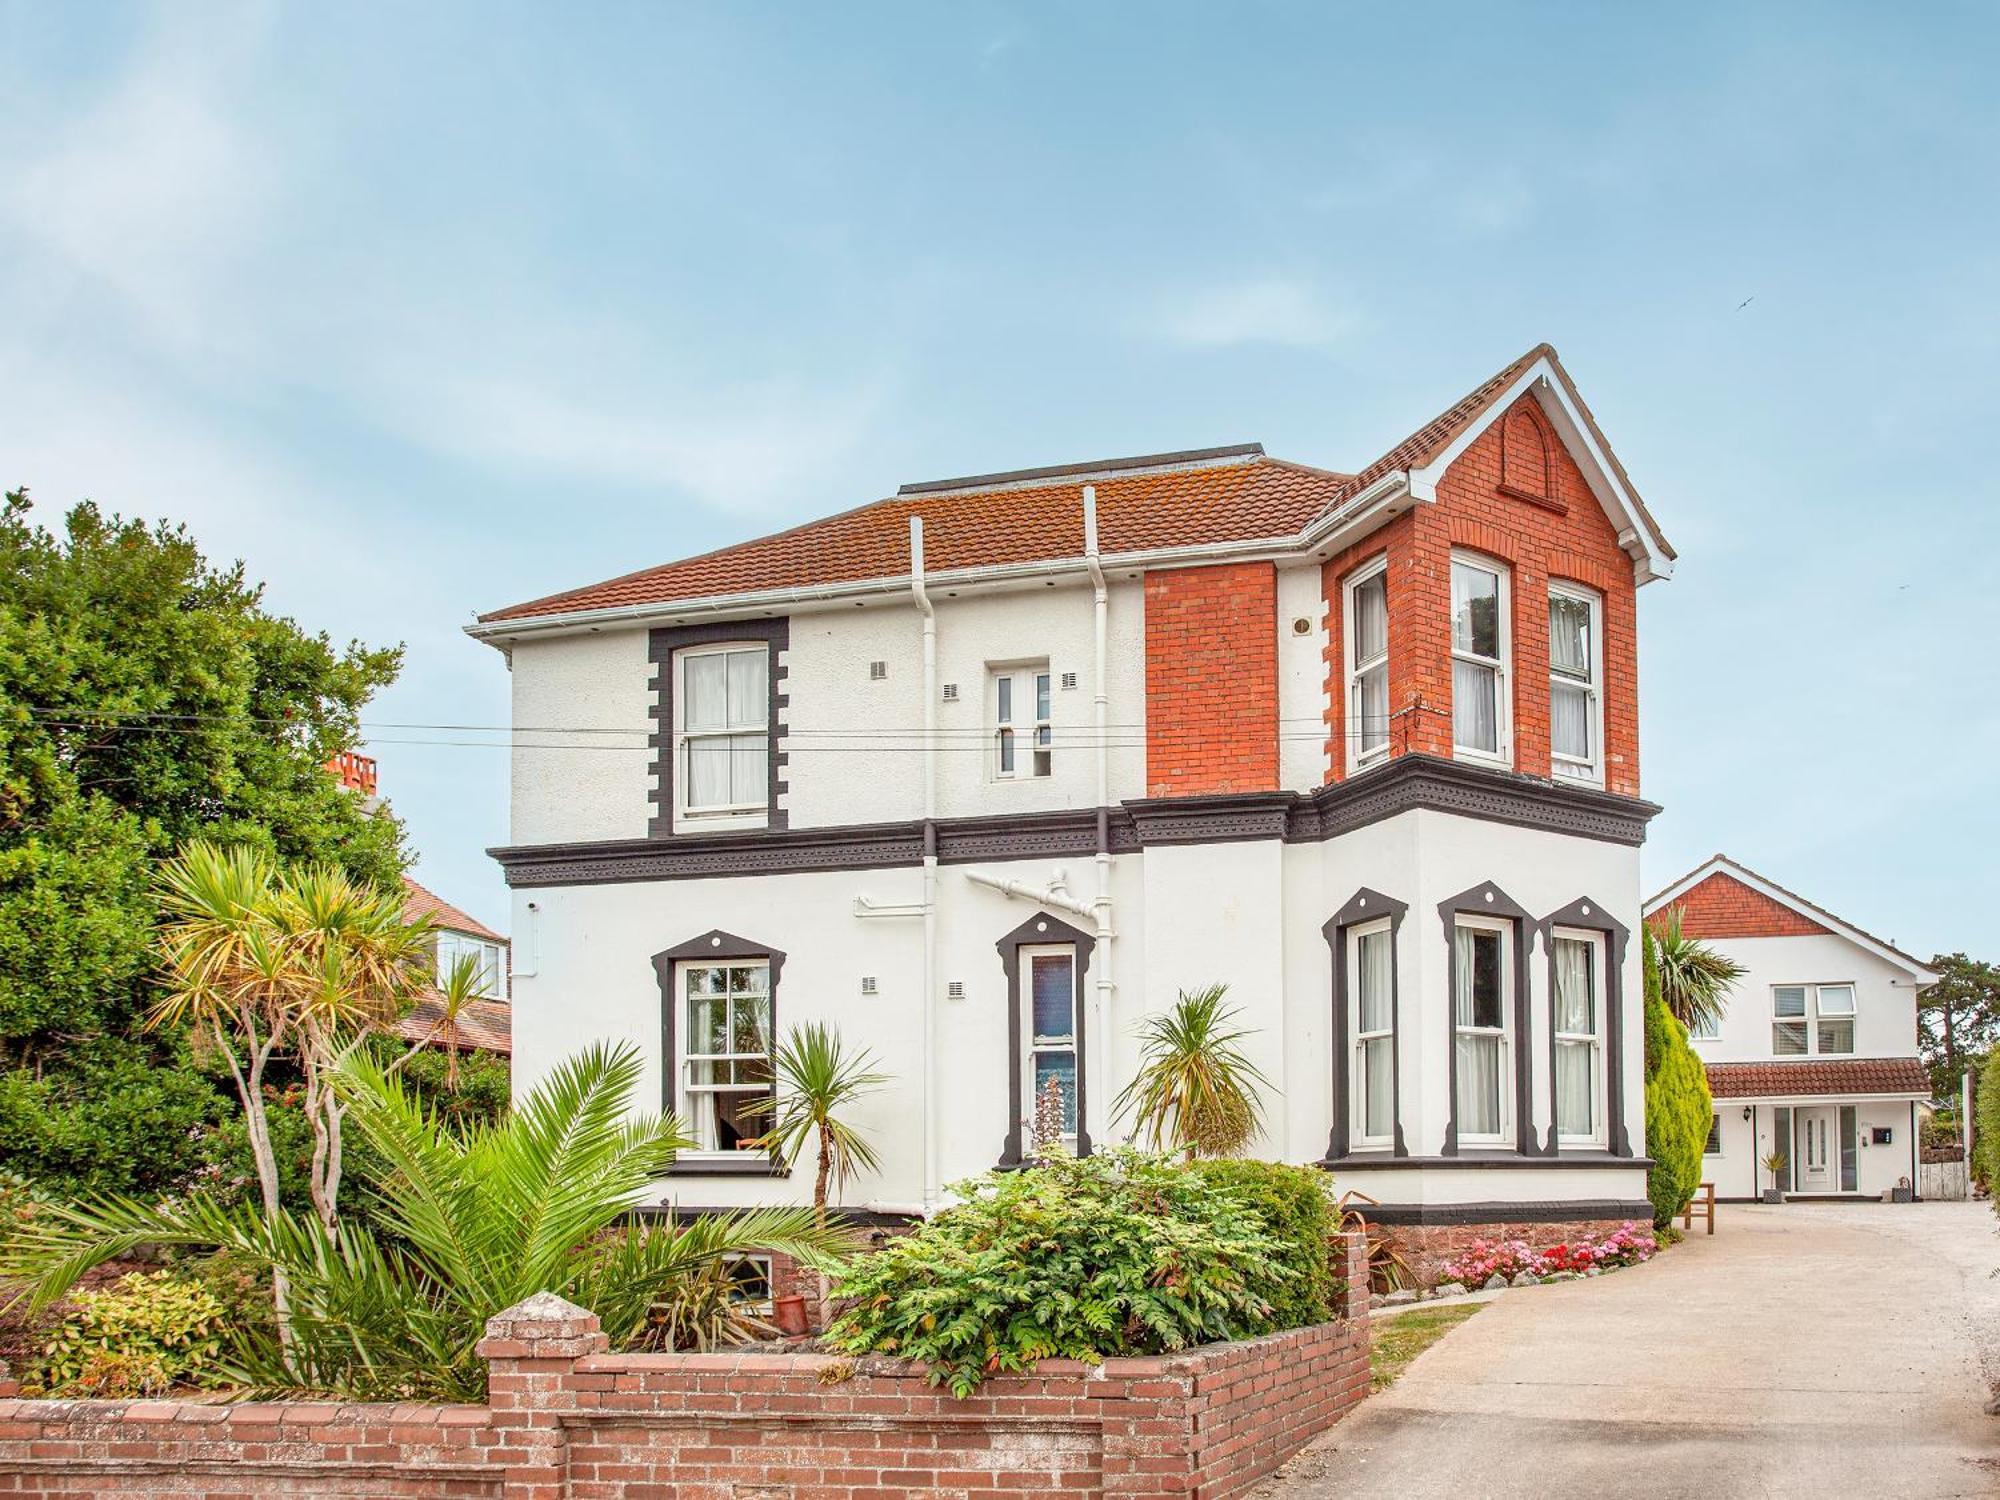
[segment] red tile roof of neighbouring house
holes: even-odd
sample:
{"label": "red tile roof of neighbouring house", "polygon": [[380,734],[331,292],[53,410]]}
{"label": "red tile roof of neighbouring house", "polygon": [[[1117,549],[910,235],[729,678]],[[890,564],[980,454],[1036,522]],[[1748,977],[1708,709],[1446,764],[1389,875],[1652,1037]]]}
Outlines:
{"label": "red tile roof of neighbouring house", "polygon": [[923,517],[926,569],[935,572],[1069,559],[1082,555],[1082,482],[1096,486],[1101,550],[1111,555],[1180,547],[1290,539],[1391,472],[1421,467],[1433,461],[1487,412],[1538,360],[1545,359],[1668,558],[1674,556],[1547,343],[1529,350],[1356,474],[1341,473],[1268,457],[1258,443],[903,486],[896,496],[778,533],[483,614],[480,624],[733,595],[900,578],[910,573],[909,517]]}
{"label": "red tile roof of neighbouring house", "polygon": [[1821,1058],[1766,1062],[1713,1062],[1704,1064],[1712,1096],[1717,1099],[1881,1095],[1930,1095],[1929,1077],[1919,1058],[1908,1057],[1884,1059],[1833,1059]]}
{"label": "red tile roof of neighbouring house", "polygon": [[511,1056],[511,1009],[506,1003],[488,1000],[474,1000],[462,1007],[456,1023],[440,1026],[444,1011],[442,998],[433,991],[420,996],[412,1010],[394,1024],[395,1033],[407,1041],[443,1048],[455,1040],[459,1050],[482,1050],[502,1056]]}
{"label": "red tile roof of neighbouring house", "polygon": [[467,934],[504,945],[508,940],[462,910],[450,904],[405,874],[403,878],[405,893],[403,916],[404,922],[413,922],[422,917],[429,917],[435,927]]}

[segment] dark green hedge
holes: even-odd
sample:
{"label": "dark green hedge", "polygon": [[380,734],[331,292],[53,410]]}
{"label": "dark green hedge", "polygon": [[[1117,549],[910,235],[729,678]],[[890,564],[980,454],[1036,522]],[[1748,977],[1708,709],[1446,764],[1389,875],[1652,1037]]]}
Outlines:
{"label": "dark green hedge", "polygon": [[1281,1262],[1294,1274],[1272,1299],[1276,1328],[1304,1327],[1335,1318],[1343,1280],[1333,1260],[1331,1237],[1338,1232],[1340,1215],[1333,1198],[1331,1177],[1321,1169],[1242,1159],[1214,1159],[1197,1162],[1193,1169],[1208,1184],[1231,1194],[1260,1217],[1268,1234],[1285,1246]]}

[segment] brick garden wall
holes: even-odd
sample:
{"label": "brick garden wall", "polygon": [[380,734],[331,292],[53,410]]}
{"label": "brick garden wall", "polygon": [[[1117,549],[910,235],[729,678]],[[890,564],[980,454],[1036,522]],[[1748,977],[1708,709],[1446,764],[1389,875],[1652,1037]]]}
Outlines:
{"label": "brick garden wall", "polygon": [[216,1500],[271,1496],[492,1497],[502,1500],[882,1500],[908,1495],[1182,1496],[1214,1500],[1243,1493],[1366,1396],[1369,1375],[1365,1259],[1361,1236],[1346,1236],[1350,1314],[1344,1321],[1165,1356],[1083,1363],[1045,1360],[1032,1375],[996,1377],[965,1401],[924,1384],[921,1368],[894,1361],[773,1352],[697,1355],[608,1353],[595,1317],[545,1293],[492,1320],[480,1348],[491,1370],[488,1406],[135,1403],[0,1400],[0,1496],[197,1495]]}

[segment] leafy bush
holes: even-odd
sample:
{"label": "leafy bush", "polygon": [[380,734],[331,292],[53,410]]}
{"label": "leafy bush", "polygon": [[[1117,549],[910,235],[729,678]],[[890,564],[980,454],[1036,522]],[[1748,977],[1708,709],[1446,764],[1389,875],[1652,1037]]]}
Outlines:
{"label": "leafy bush", "polygon": [[875,1352],[927,1362],[930,1382],[967,1396],[991,1373],[1022,1371],[1041,1358],[1063,1357],[1095,1362],[1105,1356],[1158,1353],[1204,1342],[1258,1336],[1278,1328],[1275,1307],[1297,1278],[1284,1245],[1235,1191],[1216,1188],[1195,1171],[1161,1157],[1122,1149],[1009,1173],[992,1173],[952,1187],[964,1201],[849,1267],[834,1289],[850,1303],[828,1330],[827,1343],[849,1353]]}
{"label": "leafy bush", "polygon": [[1331,1177],[1321,1169],[1246,1159],[1212,1159],[1195,1163],[1195,1173],[1214,1188],[1233,1194],[1260,1217],[1267,1232],[1280,1243],[1282,1259],[1295,1278],[1272,1298],[1274,1320],[1278,1328],[1301,1327],[1337,1317],[1338,1299],[1345,1283],[1330,1240],[1340,1229],[1340,1214],[1333,1196]]}
{"label": "leafy bush", "polygon": [[1713,1106],[1703,1064],[1690,1045],[1685,1027],[1672,1015],[1661,996],[1659,972],[1650,933],[1644,941],[1645,1096],[1647,1152],[1655,1163],[1648,1173],[1648,1195],[1654,1207],[1654,1225],[1664,1225],[1684,1210],[1700,1183],[1705,1145]]}
{"label": "leafy bush", "polygon": [[177,1384],[212,1384],[220,1377],[216,1367],[224,1349],[224,1306],[205,1288],[166,1275],[127,1274],[109,1288],[75,1293],[70,1314],[57,1326],[30,1381],[53,1395],[120,1397],[155,1394]]}
{"label": "leafy bush", "polygon": [[[1974,1102],[1974,1167],[1979,1179],[1990,1187],[2000,1181],[2000,1048],[1995,1048],[1981,1064]],[[1994,1198],[1996,1211],[2000,1213],[2000,1194]]]}

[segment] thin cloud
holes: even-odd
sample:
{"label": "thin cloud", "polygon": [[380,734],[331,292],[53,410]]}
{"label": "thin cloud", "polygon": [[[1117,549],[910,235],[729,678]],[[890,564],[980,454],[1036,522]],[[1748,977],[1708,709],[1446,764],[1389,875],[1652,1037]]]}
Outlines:
{"label": "thin cloud", "polygon": [[1300,348],[1328,348],[1341,342],[1352,332],[1356,319],[1346,310],[1331,303],[1317,287],[1296,278],[1264,277],[1215,287],[1178,299],[1161,317],[1161,331],[1170,341],[1192,347],[1211,348],[1264,345]]}

